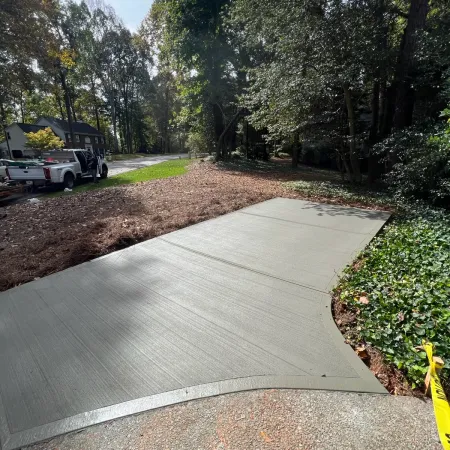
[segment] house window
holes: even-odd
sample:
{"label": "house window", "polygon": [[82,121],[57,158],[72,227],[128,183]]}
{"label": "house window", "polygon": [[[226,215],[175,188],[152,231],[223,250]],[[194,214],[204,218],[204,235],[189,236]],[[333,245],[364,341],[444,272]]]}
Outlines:
{"label": "house window", "polygon": [[11,140],[11,136],[9,132],[7,132],[7,139],[10,140]]}
{"label": "house window", "polygon": [[80,141],[80,135],[76,134],[75,137],[75,141],[79,143]]}
{"label": "house window", "polygon": [[91,141],[90,137],[86,136],[85,139],[85,143],[90,144],[91,142]]}
{"label": "house window", "polygon": [[67,142],[71,142],[71,135],[69,134],[66,135]]}
{"label": "house window", "polygon": [[94,138],[95,140],[96,145],[98,142],[98,138],[96,135]]}

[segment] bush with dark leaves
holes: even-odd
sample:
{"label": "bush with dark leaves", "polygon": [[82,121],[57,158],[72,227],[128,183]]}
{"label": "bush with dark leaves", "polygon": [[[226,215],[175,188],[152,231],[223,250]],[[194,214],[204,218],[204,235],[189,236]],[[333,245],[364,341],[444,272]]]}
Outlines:
{"label": "bush with dark leaves", "polygon": [[437,126],[426,132],[413,128],[409,128],[396,133],[377,145],[377,151],[386,155],[395,155],[396,162],[391,170],[386,176],[386,181],[393,194],[399,199],[420,199],[434,205],[450,207],[450,125],[446,127]]}

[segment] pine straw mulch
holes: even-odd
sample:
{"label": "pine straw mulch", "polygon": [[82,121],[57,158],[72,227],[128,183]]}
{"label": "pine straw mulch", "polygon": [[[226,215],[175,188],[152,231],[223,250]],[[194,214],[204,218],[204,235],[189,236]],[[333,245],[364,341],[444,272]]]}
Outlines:
{"label": "pine straw mulch", "polygon": [[[291,170],[287,161],[277,161],[264,165],[241,163],[218,165],[205,162],[194,162],[186,175],[82,193],[70,196],[45,199],[35,204],[18,204],[0,209],[0,291],[31,281],[154,237],[276,197],[303,198],[301,194],[284,187],[280,182],[304,179],[335,179],[336,173],[306,168]],[[389,392],[404,395],[414,394],[410,389],[406,388],[401,373],[384,363],[382,356],[376,350],[370,349],[370,358],[364,360]],[[335,308],[337,324],[348,313]],[[340,204],[339,200],[333,199],[314,198],[311,200]],[[346,202],[347,206],[361,206]]]}

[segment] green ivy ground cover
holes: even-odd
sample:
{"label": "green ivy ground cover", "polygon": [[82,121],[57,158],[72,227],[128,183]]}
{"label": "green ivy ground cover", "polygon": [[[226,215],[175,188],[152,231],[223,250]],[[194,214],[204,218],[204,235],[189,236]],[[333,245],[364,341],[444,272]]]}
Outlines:
{"label": "green ivy ground cover", "polygon": [[[444,359],[448,370],[450,359],[450,222],[448,214],[428,210],[422,214],[418,213],[402,215],[394,219],[360,256],[361,263],[347,269],[339,284],[340,300],[360,310],[357,329],[362,340],[381,350],[387,359],[405,372],[413,387],[423,384],[428,365],[425,353],[418,348],[424,339],[433,343],[436,347],[435,353]],[[367,296],[368,304],[360,303],[360,296]],[[448,371],[444,370],[443,377],[449,380]]]}

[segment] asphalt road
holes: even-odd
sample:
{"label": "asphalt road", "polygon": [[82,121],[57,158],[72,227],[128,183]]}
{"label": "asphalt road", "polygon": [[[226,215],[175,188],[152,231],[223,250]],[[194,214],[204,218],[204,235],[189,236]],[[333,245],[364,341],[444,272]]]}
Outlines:
{"label": "asphalt road", "polygon": [[124,161],[120,161],[108,162],[109,172],[109,176],[112,176],[131,171],[158,164],[165,161],[183,158],[187,158],[189,154],[178,154],[176,155],[160,155],[149,157],[141,158],[137,158]]}

